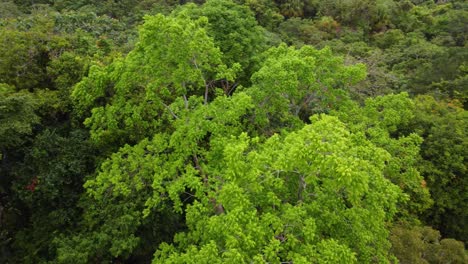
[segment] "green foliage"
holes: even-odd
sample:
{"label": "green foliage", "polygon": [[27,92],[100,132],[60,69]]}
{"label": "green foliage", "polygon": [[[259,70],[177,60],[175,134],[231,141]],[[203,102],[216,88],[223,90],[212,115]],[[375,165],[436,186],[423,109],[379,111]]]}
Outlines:
{"label": "green foliage", "polygon": [[206,18],[202,17],[197,20],[191,20],[183,14],[166,17],[162,15],[147,17],[145,23],[140,29],[140,39],[134,50],[125,58],[116,60],[109,67],[92,66],[88,77],[84,79],[75,87],[72,95],[78,111],[84,113],[93,108],[91,115],[84,123],[91,128],[91,136],[97,142],[103,145],[117,143],[117,147],[126,142],[135,143],[147,136],[154,134],[157,130],[165,127],[169,121],[176,117],[173,111],[169,105],[177,98],[187,98],[191,95],[204,95],[205,104],[210,100],[209,95],[212,89],[212,82],[219,79],[234,80],[234,72],[222,63],[220,50],[216,47],[204,28],[207,24]]}
{"label": "green foliage", "polygon": [[299,17],[303,15],[304,13],[304,5],[305,5],[304,1],[296,0],[282,0],[280,6],[280,12],[286,17]]}
{"label": "green foliage", "polygon": [[388,0],[371,1],[367,0],[363,0],[341,1],[337,0],[329,1],[317,1],[313,1],[316,10],[323,16],[329,16],[335,18],[341,23],[356,27],[362,28],[366,31],[383,29],[390,24],[390,18],[396,7],[394,1]]}
{"label": "green foliage", "polygon": [[5,151],[10,148],[14,148],[20,146],[25,139],[25,136],[31,135],[33,131],[33,126],[39,123],[39,118],[36,114],[35,111],[37,107],[37,101],[34,95],[26,91],[16,92],[14,87],[4,84],[0,84],[0,148],[4,157]]}
{"label": "green foliage", "polygon": [[463,243],[452,239],[442,239],[439,232],[427,226],[423,227],[410,227],[403,225],[395,225],[392,229],[390,238],[392,242],[392,251],[398,259],[400,263],[464,263],[468,262],[468,255],[465,250]]}
{"label": "green foliage", "polygon": [[405,129],[408,124],[413,120],[414,116],[413,112],[415,107],[413,102],[405,92],[401,94],[378,97],[366,100],[364,108],[359,107],[354,103],[348,105],[344,104],[340,106],[339,110],[334,112],[341,120],[349,125],[351,130],[362,134],[373,143],[389,152],[392,156],[385,169],[385,176],[402,189],[405,193],[409,195],[409,200],[401,204],[400,213],[405,217],[416,217],[421,213],[432,205],[428,189],[426,187],[424,179],[417,170],[417,166],[419,161],[419,147],[422,142],[422,138],[415,133],[403,134],[399,134],[398,132]]}
{"label": "green foliage", "polygon": [[14,2],[10,1],[2,1],[0,4],[0,19],[8,19],[16,17],[22,14],[18,7]]}
{"label": "green foliage", "polygon": [[247,6],[254,12],[256,20],[258,21],[258,23],[267,29],[270,30],[274,29],[284,18],[280,13],[278,8],[276,5],[275,1],[271,0],[239,0],[235,1]]}
{"label": "green foliage", "polygon": [[279,128],[300,128],[303,121],[307,122],[310,115],[329,111],[336,104],[347,99],[347,90],[349,86],[365,78],[365,70],[364,65],[359,65],[344,67],[342,58],[333,56],[329,48],[317,50],[309,46],[305,46],[299,49],[282,45],[276,48],[272,48],[266,52],[265,59],[260,70],[252,76],[253,87],[247,90],[258,106],[253,114],[252,124],[258,132],[269,134],[275,132]]}
{"label": "green foliage", "polygon": [[48,58],[46,54],[46,47],[40,44],[47,37],[40,32],[23,32],[3,26],[0,30],[0,48],[2,52],[0,55],[0,82],[12,85],[19,89],[27,89],[31,90],[38,86],[47,86],[47,77],[45,71],[45,66],[48,62]]}
{"label": "green foliage", "polygon": [[[85,212],[83,225],[87,227],[79,234],[59,240],[58,259],[63,263],[79,258],[86,262],[90,259],[109,259],[113,257],[127,258],[133,252],[150,244],[150,256],[161,241],[171,241],[173,233],[183,226],[177,213],[181,212],[186,201],[191,199],[192,192],[199,192],[202,185],[201,173],[203,165],[201,163],[206,153],[201,141],[207,136],[215,138],[238,131],[238,120],[251,106],[249,98],[243,94],[232,98],[220,97],[208,105],[204,105],[201,97],[189,97],[187,108],[183,107],[185,102],[176,102],[181,108],[173,107],[178,118],[174,124],[176,131],[172,134],[157,134],[150,140],[146,138],[136,145],[123,147],[108,160],[103,163],[96,178],[86,182],[87,194],[83,202]],[[157,236],[146,241],[142,229]]]}
{"label": "green foliage", "polygon": [[[63,33],[72,34],[78,30],[88,33],[95,38],[108,39],[115,41],[116,44],[123,45],[128,41],[127,39],[132,36],[131,32],[125,32],[127,29],[125,24],[117,20],[105,15],[100,16],[91,11],[66,11],[68,12],[56,13],[54,16],[54,30]],[[124,32],[127,34],[122,34]]]}
{"label": "green foliage", "polygon": [[[134,146],[126,146],[104,163],[97,178],[86,183],[85,215],[83,224],[89,227],[90,231],[59,240],[58,259],[63,262],[76,258],[105,260],[114,257],[128,258],[131,253],[144,245],[139,228],[151,228],[152,232],[163,233],[159,226],[151,226],[147,219],[162,219],[182,213],[186,221],[176,225],[170,233],[179,232],[174,238],[175,245],[163,244],[155,254],[155,262],[179,263],[204,260],[228,262],[253,260],[260,261],[296,260],[301,261],[317,258],[319,262],[336,259],[368,261],[375,258],[385,262],[389,246],[385,224],[395,212],[400,190],[383,177],[385,163],[390,157],[387,152],[376,147],[359,135],[350,134],[342,123],[331,117],[314,117],[311,124],[296,132],[270,138],[264,143],[243,133],[240,120],[252,106],[250,97],[243,93],[238,93],[231,98],[219,97],[206,106],[201,97],[190,97],[186,109],[182,100],[171,105],[177,118],[174,122],[173,134],[156,134],[151,141],[146,139]],[[182,233],[176,227],[185,225],[188,231]],[[328,237],[335,240],[321,240]]]}
{"label": "green foliage", "polygon": [[135,26],[136,23],[141,22],[143,15],[146,14],[154,9],[162,11],[174,9],[174,6],[180,1],[170,0],[122,0],[118,1],[114,0],[101,1],[83,0],[54,0],[53,7],[63,13],[71,10],[80,12],[85,11],[91,11],[99,16],[104,16],[121,21],[128,25]]}
{"label": "green foliage", "polygon": [[[383,59],[389,68],[403,80],[399,89],[406,90],[419,94],[423,93],[442,94],[450,98],[456,98],[465,102],[467,96],[464,87],[464,77],[463,70],[467,60],[466,48],[462,48],[466,40],[459,35],[461,28],[461,21],[465,21],[468,11],[464,10],[452,10],[450,5],[441,5],[436,7],[418,6],[412,8],[411,17],[420,22],[419,26],[411,24],[407,30],[402,25],[397,29],[375,35],[377,45],[386,50],[388,57]],[[452,26],[450,31],[445,27],[448,23]],[[457,12],[457,19],[452,15]]]}
{"label": "green foliage", "polygon": [[311,263],[467,263],[464,243],[468,235],[466,175],[467,137],[467,62],[466,33],[468,6],[464,1],[394,0],[305,1],[289,0],[204,0],[188,1],[164,0],[77,0],[17,0],[0,2],[0,198],[0,263]]}
{"label": "green foliage", "polygon": [[466,241],[468,234],[467,220],[468,218],[466,200],[468,199],[467,180],[466,176],[467,170],[466,160],[468,156],[467,134],[468,128],[468,116],[466,111],[456,105],[456,102],[439,102],[428,96],[421,96],[416,98],[415,119],[409,126],[416,131],[425,139],[421,147],[421,155],[423,159],[419,166],[422,173],[425,177],[435,203],[433,208],[426,214],[427,223],[437,227],[446,236]]}
{"label": "green foliage", "polygon": [[278,30],[283,40],[287,43],[299,47],[305,44],[317,46],[321,42],[335,38],[339,34],[340,30],[340,25],[333,18],[324,16],[319,20],[302,19],[298,18],[292,18],[287,20],[283,22],[279,25]]}
{"label": "green foliage", "polygon": [[241,70],[237,79],[243,81],[244,85],[249,79],[258,62],[258,55],[266,48],[264,28],[259,27],[252,12],[246,7],[236,4],[230,0],[210,0],[199,7],[188,5],[183,7],[181,13],[187,13],[194,19],[204,16],[208,18],[207,34],[214,39],[214,44],[221,50],[223,63],[231,67],[236,64],[240,64]]}
{"label": "green foliage", "polygon": [[[28,151],[22,165],[12,172],[16,179],[14,186],[16,198],[24,205],[23,213],[27,213],[29,217],[22,220],[25,226],[15,235],[14,249],[19,252],[28,249],[28,254],[18,254],[17,262],[28,263],[41,262],[50,258],[55,255],[55,249],[50,243],[58,234],[75,226],[80,213],[76,205],[82,192],[82,185],[84,181],[84,176],[91,173],[94,169],[93,163],[94,151],[87,140],[86,132],[77,129],[67,136],[60,135],[58,131],[46,130],[34,138],[34,144]],[[17,218],[24,217],[18,214]]]}
{"label": "green foliage", "polygon": [[59,14],[45,8],[36,11],[30,15],[9,20],[5,20],[5,26],[0,31],[0,45],[4,51],[0,56],[0,82],[15,86],[19,90],[37,90],[46,89],[61,90],[63,101],[69,101],[69,89],[80,80],[86,71],[86,66],[92,54],[101,53],[101,55],[107,55],[112,47],[108,42],[105,48],[106,38],[115,38],[117,25],[103,25],[93,24],[95,32],[91,32],[91,21],[85,21],[91,14],[86,13],[73,17],[73,13]]}
{"label": "green foliage", "polygon": [[222,263],[241,262],[280,262],[291,261],[304,263],[317,258],[317,264],[335,260],[368,262],[372,259],[385,260],[389,245],[386,239],[385,221],[389,220],[395,211],[395,204],[400,194],[399,189],[384,178],[382,172],[388,154],[360,137],[350,134],[342,123],[335,118],[326,116],[315,116],[311,124],[296,132],[281,136],[273,136],[263,144],[256,138],[251,138],[244,134],[237,137],[227,137],[211,142],[212,149],[207,163],[202,165],[203,173],[207,175],[211,187],[200,196],[199,192],[195,192],[196,200],[186,210],[187,232],[177,234],[174,239],[175,245],[163,244],[155,254],[154,263],[181,263],[210,261]]}
{"label": "green foliage", "polygon": [[71,102],[70,98],[71,88],[82,79],[87,69],[88,63],[88,56],[80,56],[73,52],[65,51],[60,56],[54,59],[48,64],[47,69],[47,73],[52,79],[53,86],[57,89],[61,102],[64,107],[71,108]]}

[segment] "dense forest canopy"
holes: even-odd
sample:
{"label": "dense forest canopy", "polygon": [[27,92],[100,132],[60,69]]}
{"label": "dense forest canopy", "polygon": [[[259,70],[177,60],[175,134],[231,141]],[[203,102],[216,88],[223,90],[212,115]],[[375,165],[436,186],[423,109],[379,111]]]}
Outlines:
{"label": "dense forest canopy", "polygon": [[0,2],[0,263],[468,263],[468,177],[467,173],[468,139],[468,2],[460,0],[328,0],[213,0],[201,1],[149,0],[17,0]]}

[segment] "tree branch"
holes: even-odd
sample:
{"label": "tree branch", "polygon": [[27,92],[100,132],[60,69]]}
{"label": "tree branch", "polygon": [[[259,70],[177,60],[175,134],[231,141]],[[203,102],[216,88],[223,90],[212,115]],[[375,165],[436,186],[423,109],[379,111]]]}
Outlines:
{"label": "tree branch", "polygon": [[196,59],[195,54],[192,59],[192,62],[197,70],[199,71],[202,78],[205,86],[204,103],[206,105],[208,101],[208,97],[209,85],[208,85],[206,80],[196,61]]}
{"label": "tree branch", "polygon": [[175,119],[179,119],[177,115],[171,110],[169,106],[164,103],[162,103],[162,104],[170,113]]}

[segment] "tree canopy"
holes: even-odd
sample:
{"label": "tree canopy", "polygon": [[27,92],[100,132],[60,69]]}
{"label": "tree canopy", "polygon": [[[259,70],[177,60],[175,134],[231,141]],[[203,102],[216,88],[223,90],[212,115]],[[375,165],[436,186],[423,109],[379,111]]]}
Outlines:
{"label": "tree canopy", "polygon": [[102,1],[15,1],[0,2],[0,242],[0,263],[467,263],[468,255],[464,245],[468,236],[467,127],[466,71],[467,67],[466,31],[468,6],[464,1],[355,0],[351,1],[239,0],[177,1],[148,0]]}

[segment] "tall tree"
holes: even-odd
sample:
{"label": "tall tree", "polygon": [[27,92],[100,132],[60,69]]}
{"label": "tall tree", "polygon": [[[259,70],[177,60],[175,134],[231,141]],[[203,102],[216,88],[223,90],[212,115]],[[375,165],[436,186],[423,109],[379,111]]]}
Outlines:
{"label": "tall tree", "polygon": [[266,53],[266,57],[259,70],[252,77],[253,86],[247,90],[259,107],[255,109],[252,118],[252,126],[262,133],[271,134],[282,128],[290,128],[295,129],[302,126],[302,122],[308,122],[309,116],[315,113],[325,113],[331,110],[339,103],[348,100],[348,90],[351,85],[365,78],[366,73],[364,65],[360,64],[347,67],[343,65],[343,59],[333,55],[329,48],[318,50],[306,45],[300,49],[281,45],[270,49]]}
{"label": "tall tree", "polygon": [[224,83],[218,86],[224,87],[226,95],[232,92],[238,84],[248,85],[252,73],[257,70],[261,54],[266,48],[266,33],[264,29],[259,26],[252,12],[245,6],[239,5],[230,0],[208,0],[202,5],[198,7],[194,5],[186,5],[182,7],[180,12],[189,14],[194,19],[204,16],[208,18],[207,34],[214,39],[214,44],[221,50],[223,63],[231,67],[239,64],[238,72],[236,82],[232,84]]}
{"label": "tall tree", "polygon": [[349,125],[350,129],[356,133],[360,133],[373,143],[389,152],[393,156],[388,161],[384,175],[395,184],[398,185],[407,196],[406,201],[401,201],[399,209],[399,214],[405,219],[415,220],[422,213],[432,205],[432,201],[424,178],[418,170],[418,165],[420,157],[420,147],[423,140],[418,134],[411,130],[409,131],[405,129],[415,117],[414,115],[415,107],[414,103],[409,97],[407,93],[400,93],[402,94],[382,96],[367,99],[363,107],[359,107],[357,103],[353,102],[340,105],[339,109],[332,114],[337,116],[344,122]]}
{"label": "tall tree", "polygon": [[86,119],[85,123],[91,130],[91,136],[101,146],[117,144],[119,147],[125,143],[135,143],[147,136],[154,134],[159,129],[170,129],[167,122],[176,118],[174,111],[169,105],[177,99],[185,100],[192,95],[203,95],[205,104],[209,102],[214,89],[213,82],[220,79],[233,80],[235,73],[222,62],[220,50],[216,47],[204,28],[207,24],[207,19],[203,17],[193,21],[184,14],[167,16],[159,15],[151,17],[146,17],[146,23],[141,27],[139,42],[133,51],[125,58],[117,60],[107,67],[96,65],[92,66],[88,77],[83,79],[74,89],[73,96],[77,110],[85,114],[92,109],[91,116]]}
{"label": "tall tree", "polygon": [[[276,135],[263,142],[243,134],[236,137],[227,137],[211,142],[211,150],[208,154],[208,161],[201,166],[211,188],[204,192],[193,191],[195,201],[186,207],[186,221],[188,230],[175,236],[173,245],[163,244],[155,254],[154,263],[184,263],[206,261],[218,263],[233,262],[290,262],[307,263],[313,258],[319,263],[334,262],[351,263],[355,262],[386,261],[389,247],[385,222],[390,219],[396,209],[395,204],[400,194],[399,188],[384,178],[382,172],[385,160],[390,157],[386,152],[347,131],[344,125],[335,118],[326,116],[314,116],[311,124],[295,132],[283,136]],[[190,176],[188,171],[182,178]]]}
{"label": "tall tree", "polygon": [[424,139],[421,149],[422,160],[419,166],[422,173],[425,177],[432,196],[434,200],[434,206],[425,214],[426,222],[440,230],[445,237],[452,237],[467,242],[468,232],[468,210],[467,206],[468,196],[468,189],[467,166],[466,161],[468,157],[468,113],[458,105],[456,101],[451,102],[437,101],[431,96],[420,96],[415,99],[415,119],[411,122],[410,127],[419,133]]}

